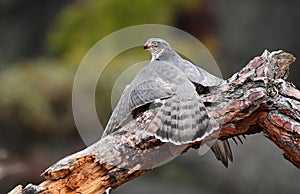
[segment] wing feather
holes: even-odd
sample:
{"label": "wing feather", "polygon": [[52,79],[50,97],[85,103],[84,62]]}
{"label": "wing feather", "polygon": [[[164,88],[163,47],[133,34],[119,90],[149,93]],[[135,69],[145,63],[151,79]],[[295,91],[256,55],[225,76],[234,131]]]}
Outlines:
{"label": "wing feather", "polygon": [[161,99],[170,97],[175,94],[176,90],[175,86],[167,83],[160,80],[147,80],[141,82],[137,84],[133,84],[126,87],[118,103],[113,112],[104,132],[102,137],[103,137],[113,132],[122,125],[125,120],[131,115],[132,111],[139,107],[152,102],[157,99]]}

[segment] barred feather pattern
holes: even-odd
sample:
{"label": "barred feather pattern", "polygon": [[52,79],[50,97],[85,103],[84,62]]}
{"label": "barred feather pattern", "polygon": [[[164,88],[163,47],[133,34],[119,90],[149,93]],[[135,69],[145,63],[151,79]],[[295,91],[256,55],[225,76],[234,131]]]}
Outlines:
{"label": "barred feather pattern", "polygon": [[206,137],[210,134],[219,129],[219,124],[214,120],[208,117],[205,107],[198,98],[187,99],[183,100],[176,97],[178,96],[174,96],[170,98],[163,101],[163,105],[159,109],[156,115],[150,124],[148,128],[148,132],[153,133],[154,136],[164,142],[170,142],[177,145],[185,144],[201,140]]}

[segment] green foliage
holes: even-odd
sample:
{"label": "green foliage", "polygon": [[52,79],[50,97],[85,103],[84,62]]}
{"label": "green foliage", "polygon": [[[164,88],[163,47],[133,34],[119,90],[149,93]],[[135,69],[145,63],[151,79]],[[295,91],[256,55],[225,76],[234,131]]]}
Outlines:
{"label": "green foliage", "polygon": [[0,102],[0,123],[24,129],[48,132],[58,130],[66,130],[72,128],[71,92],[73,79],[73,72],[67,69],[66,67],[44,61],[39,61],[37,62],[28,62],[20,66],[7,69],[0,72],[0,82],[1,80],[0,91],[1,95]]}
{"label": "green foliage", "polygon": [[119,29],[133,25],[150,23],[167,24],[172,24],[175,17],[175,11],[178,9],[186,9],[193,6],[193,4],[200,1],[190,0],[186,1],[174,0],[169,1],[153,0],[147,0],[143,1],[137,0],[100,0],[89,0],[85,1],[81,1],[76,4],[73,4],[63,11],[58,19],[58,21],[54,28],[49,35],[48,47],[57,56],[62,58],[69,63],[77,65],[81,60],[86,52],[98,41],[105,36]]}

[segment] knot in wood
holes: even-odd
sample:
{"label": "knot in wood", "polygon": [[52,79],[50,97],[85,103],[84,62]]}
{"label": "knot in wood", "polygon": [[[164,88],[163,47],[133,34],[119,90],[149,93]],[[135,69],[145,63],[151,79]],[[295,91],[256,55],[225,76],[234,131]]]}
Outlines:
{"label": "knot in wood", "polygon": [[264,80],[266,88],[266,92],[267,96],[272,97],[276,96],[278,93],[278,88],[276,88],[280,85],[279,82],[274,81],[276,80],[270,79],[266,79]]}
{"label": "knot in wood", "polygon": [[267,91],[267,94],[268,96],[273,97],[277,95],[278,94],[278,90],[274,87],[268,87],[266,93]]}

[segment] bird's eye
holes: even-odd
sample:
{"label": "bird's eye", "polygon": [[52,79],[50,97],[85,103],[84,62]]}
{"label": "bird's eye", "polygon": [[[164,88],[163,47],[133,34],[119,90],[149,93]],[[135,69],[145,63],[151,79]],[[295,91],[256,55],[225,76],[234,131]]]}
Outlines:
{"label": "bird's eye", "polygon": [[156,46],[154,47],[158,46],[158,43],[157,42],[153,42],[152,45],[152,46]]}

